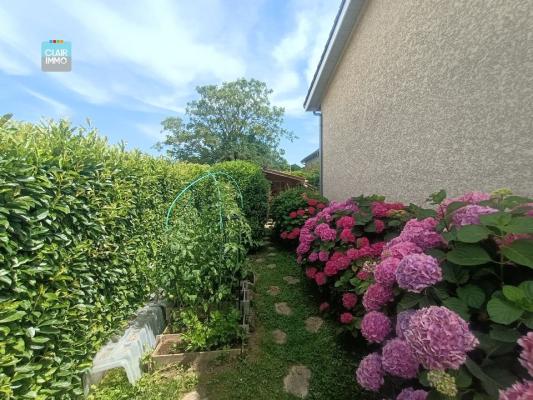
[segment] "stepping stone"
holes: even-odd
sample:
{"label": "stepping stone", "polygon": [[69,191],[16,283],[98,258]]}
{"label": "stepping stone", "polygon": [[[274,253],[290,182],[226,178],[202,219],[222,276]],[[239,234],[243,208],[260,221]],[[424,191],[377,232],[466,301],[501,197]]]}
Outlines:
{"label": "stepping stone", "polygon": [[277,296],[280,292],[281,291],[279,287],[277,286],[270,286],[270,287],[267,291],[270,295],[275,296]]}
{"label": "stepping stone", "polygon": [[277,254],[273,252],[267,254],[268,257],[272,257],[277,256]]}
{"label": "stepping stone", "polygon": [[309,387],[309,381],[311,376],[311,372],[307,367],[303,366],[294,366],[290,368],[288,375],[284,379],[284,388],[286,392],[300,398],[304,398],[308,395]]}
{"label": "stepping stone", "polygon": [[276,264],[269,264],[268,263],[267,268],[272,269],[274,269],[276,266]]}
{"label": "stepping stone", "polygon": [[307,318],[305,322],[306,330],[311,333],[317,333],[319,329],[320,329],[324,322],[322,318],[313,316],[308,318]]}
{"label": "stepping stone", "polygon": [[281,345],[286,343],[287,339],[287,337],[286,333],[278,329],[277,329],[272,332],[273,339],[274,337],[274,342]]}
{"label": "stepping stone", "polygon": [[180,399],[183,400],[201,400],[201,398],[198,392],[197,391],[194,391],[187,393]]}
{"label": "stepping stone", "polygon": [[284,302],[280,303],[275,303],[275,309],[278,314],[288,316],[292,314],[292,309]]}
{"label": "stepping stone", "polygon": [[256,258],[255,261],[255,262],[260,263],[264,262],[265,260],[264,258],[258,257],[260,258]]}
{"label": "stepping stone", "polygon": [[283,279],[286,283],[292,285],[296,284],[300,282],[300,279],[292,276],[284,276]]}

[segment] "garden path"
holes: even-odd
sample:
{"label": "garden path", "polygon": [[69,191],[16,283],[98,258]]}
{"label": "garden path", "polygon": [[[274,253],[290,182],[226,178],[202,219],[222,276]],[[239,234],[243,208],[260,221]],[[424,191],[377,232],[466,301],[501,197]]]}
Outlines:
{"label": "garden path", "polygon": [[269,245],[248,258],[257,277],[254,293],[255,330],[250,340],[248,353],[245,357],[212,368],[200,374],[197,390],[202,399],[217,400],[285,400],[302,398],[309,399],[334,399],[339,400],[361,398],[353,375],[356,367],[356,356],[347,352],[336,340],[336,324],[318,316],[318,305],[305,280],[292,252]]}

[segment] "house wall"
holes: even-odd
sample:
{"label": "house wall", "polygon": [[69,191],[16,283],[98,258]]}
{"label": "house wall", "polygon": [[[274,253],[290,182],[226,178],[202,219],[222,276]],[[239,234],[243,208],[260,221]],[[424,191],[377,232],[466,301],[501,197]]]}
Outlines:
{"label": "house wall", "polygon": [[331,199],[342,199],[353,195],[379,193],[391,199],[421,203],[432,192],[445,187],[452,196],[471,190],[491,191],[503,187],[510,188],[517,194],[533,194],[533,29],[533,0],[401,0],[370,0],[364,9],[322,102],[323,124],[323,172],[324,194]]}
{"label": "house wall", "polygon": [[308,161],[304,164],[304,169],[309,170],[315,169],[319,168],[320,165],[320,161],[319,156]]}

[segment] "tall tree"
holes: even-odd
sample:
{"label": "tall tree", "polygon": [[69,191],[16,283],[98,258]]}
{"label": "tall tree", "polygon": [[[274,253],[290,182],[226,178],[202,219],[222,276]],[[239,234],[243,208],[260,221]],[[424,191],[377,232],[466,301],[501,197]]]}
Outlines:
{"label": "tall tree", "polygon": [[260,165],[281,168],[289,165],[283,157],[284,152],[279,146],[281,138],[293,139],[295,135],[282,127],[284,112],[283,108],[270,105],[270,96],[272,92],[265,83],[254,79],[242,79],[230,82],[225,82],[220,85],[209,85],[197,87],[199,99],[187,103],[185,118],[170,117],[162,121],[163,131],[167,133],[165,140],[155,146],[160,150],[165,148],[169,156],[178,160],[211,164],[222,161],[242,159],[256,162]]}

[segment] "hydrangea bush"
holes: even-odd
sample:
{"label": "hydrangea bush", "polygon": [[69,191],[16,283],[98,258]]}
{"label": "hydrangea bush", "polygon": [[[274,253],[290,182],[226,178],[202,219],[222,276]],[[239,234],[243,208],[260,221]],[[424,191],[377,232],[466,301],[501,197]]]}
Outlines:
{"label": "hydrangea bush", "polygon": [[[394,296],[389,286],[378,283],[371,284],[370,280],[376,263],[384,248],[386,239],[390,239],[399,233],[404,222],[410,218],[410,213],[402,203],[386,203],[381,196],[362,196],[341,202],[332,202],[326,207],[320,210],[312,218],[307,218],[299,231],[299,244],[296,250],[299,262],[305,269],[305,273],[313,285],[318,287],[328,306],[320,309],[333,313],[345,329],[357,336],[365,310],[377,310],[384,304],[393,300]],[[382,283],[390,280],[395,267],[393,259],[378,274]]]}
{"label": "hydrangea bush", "polygon": [[429,198],[436,207],[435,211],[411,207],[419,218],[409,220],[398,236],[385,244],[377,264],[365,277],[370,284],[362,300],[366,312],[361,323],[361,335],[371,344],[372,354],[362,361],[356,373],[357,382],[366,390],[380,392],[390,398],[405,399],[448,398],[481,399],[533,399],[533,383],[530,376],[533,368],[533,333],[527,331],[533,328],[533,201],[502,190],[491,194],[475,192],[447,200],[444,190]]}
{"label": "hydrangea bush", "polygon": [[314,216],[328,205],[328,200],[314,191],[301,187],[286,190],[273,199],[270,213],[274,223],[274,234],[277,239],[290,246],[297,246],[300,231],[306,220]]}

